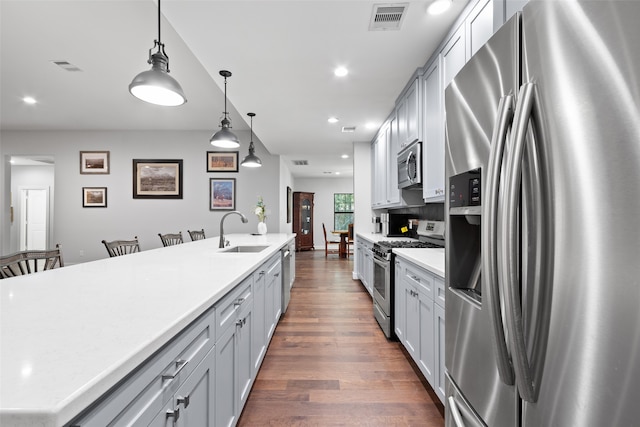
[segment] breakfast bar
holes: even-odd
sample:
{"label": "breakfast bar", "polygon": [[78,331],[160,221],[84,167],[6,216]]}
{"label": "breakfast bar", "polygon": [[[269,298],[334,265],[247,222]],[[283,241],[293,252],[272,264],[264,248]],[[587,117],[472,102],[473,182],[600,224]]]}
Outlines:
{"label": "breakfast bar", "polygon": [[[270,234],[259,236],[240,234],[227,235],[231,250],[218,249],[218,239],[213,238],[60,268],[26,276],[0,281],[0,379],[0,426],[63,426],[69,423],[111,391],[182,332],[241,284],[252,283],[247,292],[253,292],[253,274],[270,260],[276,260],[279,269],[280,250],[294,238],[294,234]],[[249,251],[232,250],[248,246]],[[280,280],[278,269],[274,277]]]}

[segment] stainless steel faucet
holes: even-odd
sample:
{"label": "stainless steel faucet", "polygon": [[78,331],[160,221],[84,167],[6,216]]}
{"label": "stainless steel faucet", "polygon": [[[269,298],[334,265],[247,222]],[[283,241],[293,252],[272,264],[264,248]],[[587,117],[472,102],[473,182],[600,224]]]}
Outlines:
{"label": "stainless steel faucet", "polygon": [[228,246],[229,242],[225,240],[224,235],[224,226],[223,228],[224,221],[226,217],[232,214],[236,214],[240,216],[242,220],[243,224],[248,222],[248,220],[245,215],[238,211],[232,211],[227,213],[221,218],[220,223],[220,233],[219,248],[224,248],[227,244]]}

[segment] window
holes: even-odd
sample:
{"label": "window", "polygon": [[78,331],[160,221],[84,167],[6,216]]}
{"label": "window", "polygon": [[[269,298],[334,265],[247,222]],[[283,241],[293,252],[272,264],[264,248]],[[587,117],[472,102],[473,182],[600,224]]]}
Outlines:
{"label": "window", "polygon": [[334,230],[347,230],[349,224],[353,223],[354,199],[353,193],[334,193]]}

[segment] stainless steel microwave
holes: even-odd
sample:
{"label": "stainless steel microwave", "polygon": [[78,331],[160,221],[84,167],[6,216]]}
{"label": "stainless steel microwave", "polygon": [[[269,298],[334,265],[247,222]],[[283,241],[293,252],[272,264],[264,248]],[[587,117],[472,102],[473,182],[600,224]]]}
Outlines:
{"label": "stainless steel microwave", "polygon": [[422,184],[422,166],[421,143],[420,141],[414,141],[402,150],[399,152],[397,160],[398,170],[398,188],[403,189],[421,188]]}

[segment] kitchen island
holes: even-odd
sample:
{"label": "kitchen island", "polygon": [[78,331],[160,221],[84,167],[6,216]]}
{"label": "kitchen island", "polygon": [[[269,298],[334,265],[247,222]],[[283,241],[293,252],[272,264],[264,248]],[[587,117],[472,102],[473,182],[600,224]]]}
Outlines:
{"label": "kitchen island", "polygon": [[111,390],[240,284],[246,282],[267,260],[275,258],[281,249],[294,238],[294,234],[269,234],[261,236],[233,234],[226,236],[232,246],[242,245],[265,246],[263,251],[252,253],[223,252],[218,247],[218,237],[118,257],[105,259],[0,281],[0,426],[61,426],[68,423]]}

